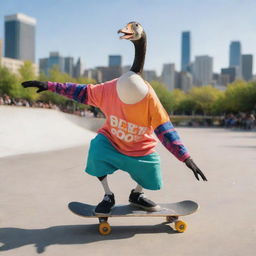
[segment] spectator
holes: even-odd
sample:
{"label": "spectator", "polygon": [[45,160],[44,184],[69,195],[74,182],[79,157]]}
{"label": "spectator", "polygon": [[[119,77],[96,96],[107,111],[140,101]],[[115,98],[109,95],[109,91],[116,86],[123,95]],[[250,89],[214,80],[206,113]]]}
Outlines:
{"label": "spectator", "polygon": [[235,126],[237,123],[237,119],[234,115],[234,114],[231,113],[229,114],[228,115],[224,121],[224,124],[226,128],[231,128],[235,127]]}
{"label": "spectator", "polygon": [[255,118],[253,114],[248,113],[246,116],[245,124],[245,128],[246,130],[250,130],[253,129],[255,121]]}
{"label": "spectator", "polygon": [[12,102],[9,96],[5,94],[3,97],[4,101],[4,104],[7,105],[11,105],[12,103]]}

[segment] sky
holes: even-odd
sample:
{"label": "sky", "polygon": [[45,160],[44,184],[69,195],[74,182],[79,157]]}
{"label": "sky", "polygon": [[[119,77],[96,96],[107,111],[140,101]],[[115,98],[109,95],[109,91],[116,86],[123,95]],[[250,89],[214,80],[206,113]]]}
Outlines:
{"label": "sky", "polygon": [[[231,41],[241,41],[243,54],[253,54],[256,59],[256,0],[125,0],[31,0],[0,0],[0,38],[4,38],[4,16],[19,13],[23,13],[36,19],[36,59],[48,57],[50,51],[58,51],[63,56],[81,57],[84,67],[89,68],[108,65],[108,55],[123,55],[123,65],[131,65],[134,57],[134,50],[131,42],[119,39],[117,30],[124,27],[129,21],[137,21],[141,23],[147,34],[148,43],[145,69],[156,70],[160,74],[163,63],[175,63],[176,70],[180,70],[181,54],[181,31],[191,31],[191,56],[192,62],[197,55],[208,55],[214,57],[214,72],[220,72],[221,67],[227,67],[229,60],[229,46]],[[256,63],[253,71],[256,73]]]}

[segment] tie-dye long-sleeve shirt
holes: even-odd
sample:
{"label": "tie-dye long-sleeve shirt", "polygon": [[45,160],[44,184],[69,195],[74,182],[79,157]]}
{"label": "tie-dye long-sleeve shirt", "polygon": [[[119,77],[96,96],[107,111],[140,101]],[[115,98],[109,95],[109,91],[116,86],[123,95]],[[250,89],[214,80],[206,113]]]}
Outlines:
{"label": "tie-dye long-sleeve shirt", "polygon": [[147,155],[153,152],[156,144],[157,143],[153,135],[154,131],[158,138],[167,149],[181,161],[185,161],[189,156],[188,152],[184,145],[183,145],[177,132],[174,128],[167,114],[154,91],[152,87],[148,84],[149,90],[146,96],[140,101],[134,104],[125,104],[119,99],[116,88],[117,79],[97,85],[87,84],[89,85],[82,84],[66,83],[48,82],[48,90],[65,96],[81,103],[91,105],[100,108],[106,117],[106,121],[102,128],[100,128],[98,132],[104,134],[118,151],[126,155],[133,156],[142,156]]}

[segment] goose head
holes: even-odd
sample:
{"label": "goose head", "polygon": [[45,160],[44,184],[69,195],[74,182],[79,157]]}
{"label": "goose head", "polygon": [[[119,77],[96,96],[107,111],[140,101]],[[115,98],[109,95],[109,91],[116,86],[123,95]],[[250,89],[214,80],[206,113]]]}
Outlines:
{"label": "goose head", "polygon": [[137,22],[133,21],[134,22],[130,22],[123,28],[118,30],[118,33],[123,33],[122,37],[121,35],[120,38],[120,39],[124,39],[132,41],[136,41],[142,39],[144,36],[145,38],[145,32],[141,24]]}
{"label": "goose head", "polygon": [[122,29],[118,30],[118,33],[123,33],[123,35],[119,38],[121,39],[125,39],[130,41],[134,44],[135,48],[135,55],[134,59],[133,64],[130,70],[138,74],[142,74],[145,59],[146,51],[146,34],[141,24],[133,21],[134,22],[130,22]]}

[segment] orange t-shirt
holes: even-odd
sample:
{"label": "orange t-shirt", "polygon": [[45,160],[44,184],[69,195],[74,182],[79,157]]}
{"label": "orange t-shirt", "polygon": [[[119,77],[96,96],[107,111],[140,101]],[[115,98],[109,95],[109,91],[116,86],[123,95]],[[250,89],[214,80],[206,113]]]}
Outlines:
{"label": "orange t-shirt", "polygon": [[159,125],[169,121],[168,115],[162,106],[152,87],[148,83],[149,91],[143,99],[137,103],[133,104],[126,104],[121,101],[118,96],[116,87],[117,83],[117,79],[105,83],[94,85],[88,85],[87,90],[88,95],[87,104],[98,107],[102,110],[106,117],[106,121],[104,125],[98,132],[104,134],[118,151],[129,156],[143,156],[152,153],[157,142],[153,136],[153,132]]}

